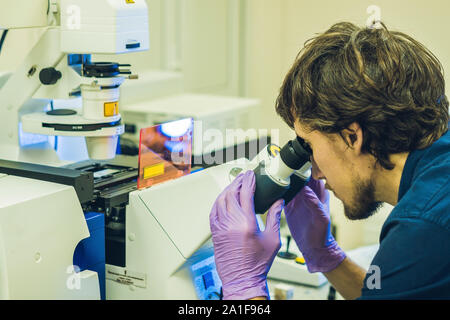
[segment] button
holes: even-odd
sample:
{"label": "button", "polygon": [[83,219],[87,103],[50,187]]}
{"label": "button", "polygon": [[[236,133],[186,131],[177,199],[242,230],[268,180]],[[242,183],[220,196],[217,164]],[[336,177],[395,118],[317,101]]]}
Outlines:
{"label": "button", "polygon": [[58,116],[68,116],[77,114],[78,113],[74,110],[70,109],[55,109],[46,112],[47,115]]}
{"label": "button", "polygon": [[302,257],[297,257],[295,260],[296,263],[303,265],[305,265],[305,263],[306,263],[304,258]]}
{"label": "button", "polygon": [[211,272],[208,272],[202,275],[203,282],[205,289],[207,289],[212,286],[214,286],[214,280]]}
{"label": "button", "polygon": [[273,157],[275,157],[279,155],[280,151],[281,150],[279,146],[272,144],[270,145],[269,146],[269,154]]}

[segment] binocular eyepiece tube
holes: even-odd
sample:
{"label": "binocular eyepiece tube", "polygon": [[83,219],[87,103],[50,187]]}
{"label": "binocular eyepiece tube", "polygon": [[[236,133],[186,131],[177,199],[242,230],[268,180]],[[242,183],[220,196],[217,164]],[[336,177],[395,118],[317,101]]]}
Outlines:
{"label": "binocular eyepiece tube", "polygon": [[302,138],[298,137],[288,142],[281,149],[273,144],[267,146],[262,152],[267,152],[268,156],[264,157],[257,167],[254,169],[256,186],[254,196],[255,212],[258,214],[263,214],[269,209],[274,202],[280,199],[284,199],[286,204],[304,187],[309,180],[310,176],[309,171],[311,167],[310,159],[312,152]]}

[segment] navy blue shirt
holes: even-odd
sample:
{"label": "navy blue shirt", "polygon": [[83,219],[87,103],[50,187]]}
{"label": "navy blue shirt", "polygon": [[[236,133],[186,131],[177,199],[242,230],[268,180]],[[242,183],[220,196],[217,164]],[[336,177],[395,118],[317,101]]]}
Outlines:
{"label": "navy blue shirt", "polygon": [[402,173],[398,197],[398,203],[386,220],[382,228],[380,236],[380,247],[371,264],[374,268],[367,273],[360,299],[450,299],[450,132],[448,131],[442,137],[426,149],[413,151],[409,154]]}

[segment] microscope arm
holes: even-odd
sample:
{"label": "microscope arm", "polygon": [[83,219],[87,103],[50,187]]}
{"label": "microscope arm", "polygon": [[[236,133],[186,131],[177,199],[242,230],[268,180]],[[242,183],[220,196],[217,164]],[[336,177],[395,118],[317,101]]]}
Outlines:
{"label": "microscope arm", "polygon": [[18,126],[20,120],[20,116],[19,112],[23,105],[34,95],[41,85],[39,78],[39,74],[42,69],[50,67],[54,67],[64,58],[65,54],[60,49],[60,31],[56,28],[47,28],[21,65],[0,90],[0,134],[1,144],[16,147],[19,145]]}

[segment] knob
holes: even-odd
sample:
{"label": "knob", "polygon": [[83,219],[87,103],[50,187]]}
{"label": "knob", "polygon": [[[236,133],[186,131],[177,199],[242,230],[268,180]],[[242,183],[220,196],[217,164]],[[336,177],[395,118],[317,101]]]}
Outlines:
{"label": "knob", "polygon": [[42,84],[47,85],[52,85],[56,83],[62,76],[61,72],[52,67],[48,68],[45,68],[41,70],[39,74],[39,78]]}
{"label": "knob", "polygon": [[297,256],[293,253],[289,252],[289,248],[291,240],[291,236],[288,235],[287,238],[286,251],[284,252],[280,252],[276,255],[279,257],[284,259],[293,260],[297,258]]}

